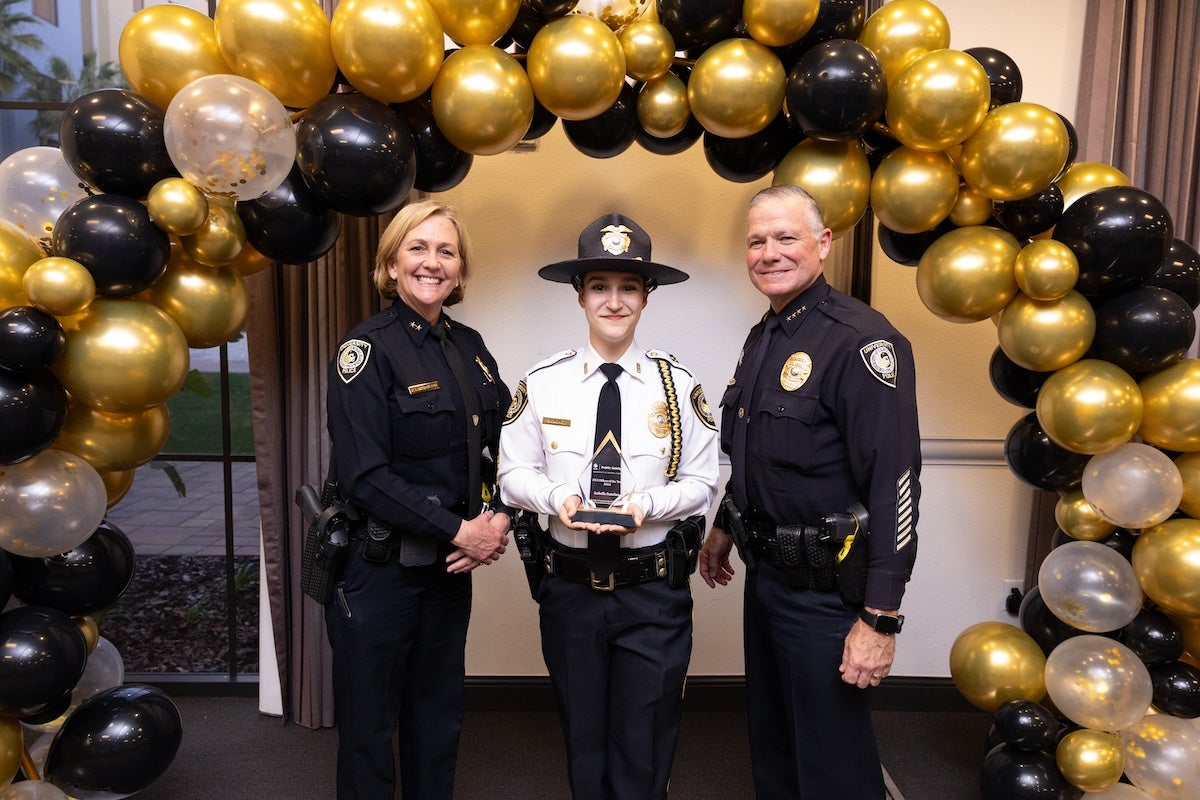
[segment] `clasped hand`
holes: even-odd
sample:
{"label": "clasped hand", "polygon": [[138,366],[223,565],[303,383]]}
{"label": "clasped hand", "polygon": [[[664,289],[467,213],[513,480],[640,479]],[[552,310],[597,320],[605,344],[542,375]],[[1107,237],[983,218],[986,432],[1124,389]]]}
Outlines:
{"label": "clasped hand", "polygon": [[446,557],[447,571],[453,573],[469,572],[481,564],[489,565],[495,562],[505,551],[508,543],[509,517],[505,514],[499,514],[490,509],[486,509],[470,521],[464,518],[456,535],[450,542],[457,548]]}

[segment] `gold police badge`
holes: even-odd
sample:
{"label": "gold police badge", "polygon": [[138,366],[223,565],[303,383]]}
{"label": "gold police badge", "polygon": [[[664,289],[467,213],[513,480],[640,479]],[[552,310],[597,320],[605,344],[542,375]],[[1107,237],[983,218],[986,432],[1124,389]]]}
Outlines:
{"label": "gold police badge", "polygon": [[787,391],[793,391],[803,386],[811,374],[813,365],[811,357],[806,352],[796,352],[788,357],[781,371],[780,378],[781,386]]}
{"label": "gold police badge", "polygon": [[656,438],[666,438],[669,433],[669,427],[668,410],[666,402],[662,401],[657,401],[651,405],[651,409],[648,418],[648,425],[651,432]]}

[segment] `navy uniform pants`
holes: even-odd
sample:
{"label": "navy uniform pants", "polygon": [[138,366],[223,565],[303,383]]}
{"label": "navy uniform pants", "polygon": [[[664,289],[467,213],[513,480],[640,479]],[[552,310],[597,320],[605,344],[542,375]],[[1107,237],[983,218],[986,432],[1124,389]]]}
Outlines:
{"label": "navy uniform pants", "polygon": [[458,743],[463,719],[464,653],[471,602],[470,575],[448,575],[440,558],[431,567],[400,567],[394,554],[387,564],[368,563],[361,558],[361,544],[354,541],[335,594],[326,608],[326,623],[333,654],[333,681],[336,723],[338,731],[337,800],[392,800],[395,786],[394,733],[398,724],[402,794],[405,800],[449,800],[453,795]]}
{"label": "navy uniform pants", "polygon": [[753,778],[757,800],[883,800],[885,791],[870,712],[870,692],[842,682],[839,671],[845,638],[858,612],[847,606],[838,592],[820,592],[788,588],[781,572],[763,563],[748,573],[745,589],[744,628],[749,737]]}
{"label": "navy uniform pants", "polygon": [[569,780],[574,800],[658,800],[665,797],[679,732],[684,684],[692,646],[692,599],[689,588],[671,589],[665,581],[653,581],[604,592],[548,574],[538,590],[543,653],[557,699],[568,759]]}

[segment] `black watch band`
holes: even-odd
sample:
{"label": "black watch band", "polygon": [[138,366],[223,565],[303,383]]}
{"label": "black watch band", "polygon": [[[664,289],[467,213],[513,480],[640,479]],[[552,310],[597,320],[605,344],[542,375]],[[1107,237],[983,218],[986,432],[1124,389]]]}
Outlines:
{"label": "black watch band", "polygon": [[892,635],[899,633],[901,631],[905,617],[902,615],[896,615],[876,614],[863,609],[859,614],[859,618],[874,630],[880,633]]}

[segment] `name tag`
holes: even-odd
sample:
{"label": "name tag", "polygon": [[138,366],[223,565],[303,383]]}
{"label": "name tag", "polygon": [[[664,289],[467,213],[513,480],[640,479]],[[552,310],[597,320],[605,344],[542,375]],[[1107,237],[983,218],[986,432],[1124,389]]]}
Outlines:
{"label": "name tag", "polygon": [[407,390],[410,396],[414,396],[431,391],[439,389],[440,386],[438,381],[429,381],[408,386]]}
{"label": "name tag", "polygon": [[542,424],[568,427],[571,425],[571,421],[567,419],[548,417],[543,417]]}

